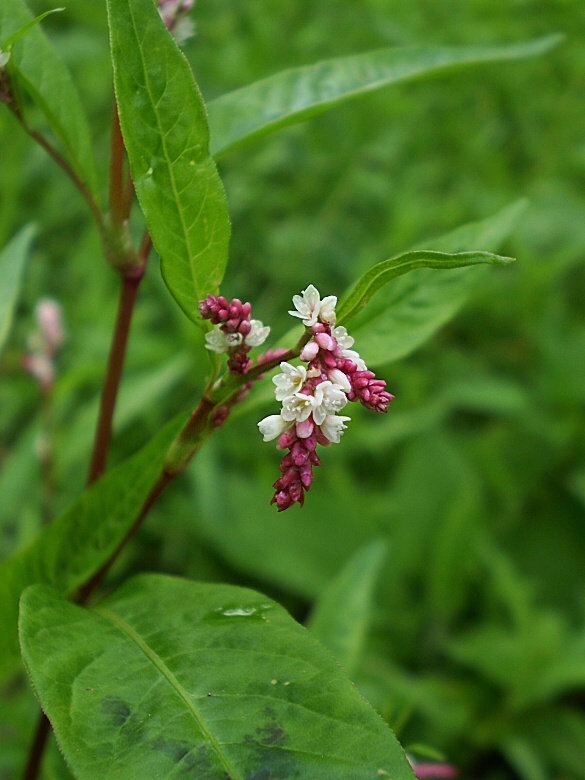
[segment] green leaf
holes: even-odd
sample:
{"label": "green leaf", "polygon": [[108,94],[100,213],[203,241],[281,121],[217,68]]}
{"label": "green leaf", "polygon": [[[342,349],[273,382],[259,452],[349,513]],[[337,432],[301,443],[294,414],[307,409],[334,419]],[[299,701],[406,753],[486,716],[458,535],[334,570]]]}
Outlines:
{"label": "green leaf", "polygon": [[279,605],[257,592],[233,586],[197,583],[159,575],[142,575],[131,580],[99,606],[88,610],[68,603],[48,586],[33,586],[23,595],[19,628],[24,659],[37,693],[53,725],[58,742],[73,771],[80,780],[145,777],[250,780],[254,778],[310,778],[314,780],[355,780],[388,777],[397,780],[414,778],[403,751],[385,723],[365,701],[326,650]]}
{"label": "green leaf", "polygon": [[514,262],[514,258],[505,257],[481,251],[456,253],[452,254],[429,250],[415,250],[379,263],[364,274],[340,305],[338,309],[338,323],[347,322],[366,306],[375,292],[392,280],[415,269],[426,268],[446,270],[481,264],[504,265]]}
{"label": "green leaf", "polygon": [[0,41],[9,41],[28,26],[27,34],[14,45],[11,58],[7,66],[15,88],[24,90],[43,113],[50,127],[61,146],[64,154],[75,172],[95,196],[97,188],[89,125],[82,105],[67,68],[39,26],[30,27],[34,20],[23,0],[3,0],[0,4]]}
{"label": "green leaf", "polygon": [[2,44],[0,48],[5,52],[8,52],[17,40],[22,37],[31,29],[41,22],[46,17],[55,13],[64,11],[64,8],[55,8],[39,15],[34,18],[14,33],[6,40]]}
{"label": "green leaf", "polygon": [[387,543],[380,540],[374,540],[356,552],[320,596],[312,613],[308,625],[311,631],[335,656],[347,673],[352,676],[359,663],[371,617],[375,586],[387,553]]}
{"label": "green leaf", "polygon": [[186,420],[184,413],[167,424],[140,452],[109,472],[89,489],[30,544],[0,564],[0,624],[4,628],[0,634],[0,680],[13,672],[18,655],[18,643],[16,631],[19,599],[23,589],[34,583],[48,583],[64,594],[70,594],[87,581],[108,559],[131,527],[161,472],[168,447]]}
{"label": "green leaf", "polygon": [[9,334],[16,304],[20,291],[25,264],[28,258],[32,240],[37,229],[31,225],[27,225],[20,231],[0,253],[0,353]]}
{"label": "green leaf", "polygon": [[[456,268],[445,275],[428,268],[422,268],[397,280],[357,315],[351,327],[351,335],[356,339],[356,348],[370,368],[405,357],[426,341],[457,312],[470,293],[482,281],[481,269],[469,268]],[[525,206],[523,199],[480,222],[467,224],[436,240],[427,242],[442,252],[455,255],[463,250],[478,245],[490,250],[496,250],[512,230]],[[351,309],[344,301],[339,310],[342,314]],[[347,300],[351,302],[355,298],[351,291]],[[496,262],[510,262],[505,258]]]}
{"label": "green leaf", "polygon": [[210,101],[208,106],[213,156],[217,157],[255,139],[328,110],[342,103],[390,85],[431,75],[460,66],[519,59],[535,56],[548,51],[562,40],[563,36],[557,34],[522,43],[496,47],[416,47],[384,49],[353,56],[338,58],[284,71]]}
{"label": "green leaf", "polygon": [[121,125],[136,190],[154,245],[161,257],[163,277],[170,291],[188,317],[196,322],[199,316],[197,302],[209,293],[216,293],[226,268],[230,226],[223,187],[209,149],[209,136],[205,107],[188,62],[165,27],[152,0],[108,0],[114,78]]}

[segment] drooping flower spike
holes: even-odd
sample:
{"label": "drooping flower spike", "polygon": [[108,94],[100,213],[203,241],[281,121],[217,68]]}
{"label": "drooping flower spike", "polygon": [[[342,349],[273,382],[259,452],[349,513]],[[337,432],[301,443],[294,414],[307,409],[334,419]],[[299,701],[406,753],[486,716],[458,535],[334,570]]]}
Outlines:
{"label": "drooping flower spike", "polygon": [[308,365],[293,366],[285,362],[280,363],[281,373],[273,378],[276,399],[282,403],[280,414],[267,416],[257,424],[266,442],[276,439],[278,449],[288,450],[280,466],[281,476],[274,484],[275,493],[271,503],[276,503],[280,512],[296,503],[303,504],[305,495],[313,481],[313,466],[320,466],[320,460],[316,453],[317,443],[325,446],[339,442],[349,417],[336,414],[350,401],[360,401],[364,407],[380,413],[385,413],[393,396],[385,390],[386,382],[376,378],[373,372],[369,371],[357,352],[352,349],[354,341],[343,326],[336,327],[336,296],[328,296],[322,299],[314,285],[309,285],[301,294],[293,297],[294,310],[290,314],[301,319],[311,337],[300,352],[300,360]]}

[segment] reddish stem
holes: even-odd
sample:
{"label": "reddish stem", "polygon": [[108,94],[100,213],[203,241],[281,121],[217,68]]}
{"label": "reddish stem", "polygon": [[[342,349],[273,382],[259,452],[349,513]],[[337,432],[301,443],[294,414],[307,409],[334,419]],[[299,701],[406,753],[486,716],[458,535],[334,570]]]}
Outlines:
{"label": "reddish stem", "polygon": [[51,725],[46,715],[41,711],[33,743],[30,751],[29,758],[23,776],[23,780],[35,780],[38,776],[46,742],[51,730]]}
{"label": "reddish stem", "polygon": [[39,132],[30,126],[28,124],[22,112],[19,107],[14,101],[12,94],[10,94],[10,99],[4,101],[15,117],[28,135],[46,151],[52,159],[56,162],[72,181],[79,191],[88,205],[97,223],[101,235],[103,235],[104,227],[104,218],[100,208],[89,188],[59,151]]}
{"label": "reddish stem", "polygon": [[109,356],[106,376],[101,397],[99,414],[91,459],[87,479],[87,485],[91,484],[99,478],[105,470],[106,460],[112,433],[113,415],[119,386],[121,378],[133,311],[138,289],[144,270],[140,268],[133,274],[125,275],[122,279],[117,317]]}
{"label": "reddish stem", "polygon": [[86,604],[92,594],[103,582],[109,570],[125,546],[135,535],[147,514],[171,481],[176,475],[163,471],[144,504],[139,514],[131,527],[119,544],[108,560],[94,576],[79,590],[75,601],[79,604]]}

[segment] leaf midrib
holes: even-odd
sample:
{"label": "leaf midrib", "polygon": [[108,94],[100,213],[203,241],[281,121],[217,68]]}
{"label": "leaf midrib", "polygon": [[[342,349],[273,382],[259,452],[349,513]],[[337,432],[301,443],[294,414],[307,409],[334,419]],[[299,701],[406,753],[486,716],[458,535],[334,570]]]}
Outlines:
{"label": "leaf midrib", "polygon": [[244,780],[232,766],[222,750],[220,745],[209,729],[205,721],[197,710],[188,694],[176,677],[160,657],[142,638],[134,629],[115,613],[103,607],[94,607],[92,611],[96,612],[109,621],[135,643],[147,658],[167,681],[185,705],[197,724],[202,733],[214,750],[223,767],[227,772],[231,780]]}

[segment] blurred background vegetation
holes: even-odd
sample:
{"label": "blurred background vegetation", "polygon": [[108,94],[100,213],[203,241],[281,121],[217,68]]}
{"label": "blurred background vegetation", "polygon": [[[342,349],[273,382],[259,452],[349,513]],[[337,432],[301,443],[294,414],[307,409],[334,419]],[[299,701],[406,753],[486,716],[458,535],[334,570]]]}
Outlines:
{"label": "blurred background vegetation", "polygon": [[[257,434],[256,420],[277,410],[268,393],[254,398],[220,430],[190,470],[165,496],[112,576],[112,585],[133,570],[157,570],[253,586],[279,599],[301,621],[314,612],[315,631],[335,649],[334,634],[347,631],[353,648],[349,672],[411,752],[435,749],[471,780],[585,778],[585,7],[580,0],[411,0],[199,1],[193,12],[197,34],[185,49],[206,100],[292,65],[394,45],[507,43],[559,31],[568,37],[556,50],[536,59],[474,67],[416,83],[395,86],[227,155],[220,163],[233,224],[230,264],[222,292],[253,302],[255,316],[272,325],[275,337],[287,331],[290,297],[312,282],[325,294],[341,294],[358,274],[375,263],[468,222],[483,219],[524,196],[529,201],[503,251],[519,259],[513,266],[478,275],[478,283],[457,315],[416,352],[376,368],[397,397],[386,418],[361,413],[356,409],[341,446],[327,450],[304,508],[278,515],[269,505],[279,454]],[[27,221],[39,228],[9,344],[1,357],[0,546],[6,556],[37,534],[44,514],[60,512],[82,488],[117,299],[117,277],[100,257],[98,240],[85,206],[53,164],[4,111],[0,114],[0,247]],[[201,338],[164,289],[154,258],[144,283],[133,327],[111,464],[137,450],[163,422],[198,398],[206,363]],[[66,11],[43,22],[73,73],[91,120],[105,188],[112,97],[104,3],[69,0]],[[41,409],[39,390],[21,366],[37,300],[48,295],[62,302],[68,335],[49,409]],[[0,724],[0,777],[15,777],[35,720],[35,700],[22,679],[4,688]],[[51,480],[42,489],[35,442],[48,427],[53,453]],[[45,777],[68,777],[54,749]],[[55,4],[38,0],[29,4],[37,14]]]}

